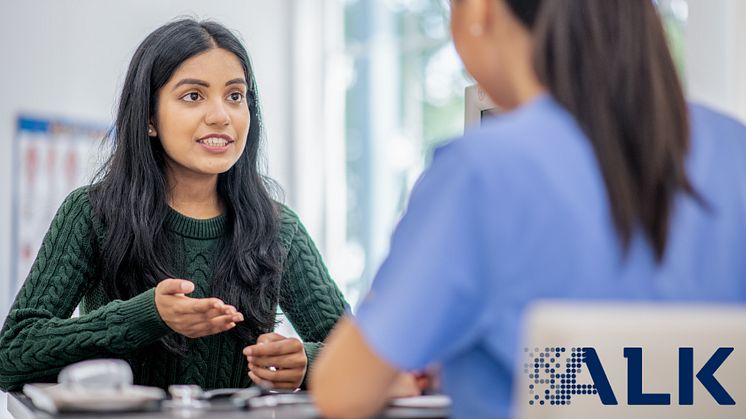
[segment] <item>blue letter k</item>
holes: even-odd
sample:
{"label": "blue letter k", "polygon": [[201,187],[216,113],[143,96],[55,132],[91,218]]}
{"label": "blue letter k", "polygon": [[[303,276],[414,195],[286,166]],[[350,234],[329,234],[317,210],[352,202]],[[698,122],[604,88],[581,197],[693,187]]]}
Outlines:
{"label": "blue letter k", "polygon": [[[695,376],[720,405],[736,405],[735,401],[718,381],[714,376],[715,373],[729,355],[733,352],[734,348],[730,347],[722,348],[721,346],[705,364]],[[693,404],[693,348],[679,348],[679,380],[680,398],[679,403],[682,405],[689,405]]]}

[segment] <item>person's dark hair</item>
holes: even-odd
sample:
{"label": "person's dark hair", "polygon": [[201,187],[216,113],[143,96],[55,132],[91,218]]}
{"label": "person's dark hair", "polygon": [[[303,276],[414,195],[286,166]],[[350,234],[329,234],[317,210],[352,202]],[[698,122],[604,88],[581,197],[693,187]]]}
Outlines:
{"label": "person's dark hair", "polygon": [[[147,131],[149,120],[157,124],[158,91],[185,60],[213,48],[222,48],[234,54],[242,64],[248,87],[246,101],[250,111],[250,127],[244,152],[232,168],[218,176],[218,193],[225,207],[225,232],[214,268],[210,285],[213,295],[234,306],[245,315],[245,321],[237,324],[234,331],[245,342],[253,342],[258,335],[274,328],[281,267],[276,203],[270,197],[271,181],[260,174],[258,154],[263,131],[256,84],[248,54],[237,37],[218,23],[185,19],[166,24],[152,32],[138,47],[131,61],[124,83],[115,124],[109,136],[115,148],[93,183],[90,194],[95,216],[104,226],[106,234],[100,249],[102,260],[99,271],[107,297],[114,299],[128,299],[153,287],[164,278],[179,278],[182,262],[174,254],[165,221],[169,212],[165,152],[159,139],[149,137]],[[184,353],[185,339],[173,334],[162,341],[166,348],[177,353]]]}
{"label": "person's dark hair", "polygon": [[651,0],[504,0],[516,16],[533,31],[536,72],[554,98],[573,114],[591,142],[602,171],[616,228],[627,250],[635,230],[640,227],[653,247],[658,261],[664,258],[671,214],[677,192],[683,191],[702,202],[689,181],[685,169],[685,160],[690,144],[689,115],[680,81],[668,47],[661,21]]}

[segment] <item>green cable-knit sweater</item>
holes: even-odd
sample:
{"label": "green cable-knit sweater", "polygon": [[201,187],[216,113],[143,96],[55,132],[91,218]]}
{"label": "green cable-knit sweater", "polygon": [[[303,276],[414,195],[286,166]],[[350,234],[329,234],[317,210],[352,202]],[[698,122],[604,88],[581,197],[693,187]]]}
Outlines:
{"label": "green cable-knit sweater", "polygon": [[[250,386],[246,359],[240,351],[252,342],[241,342],[234,333],[227,332],[196,339],[188,339],[188,350],[185,356],[173,355],[154,343],[173,331],[162,321],[154,304],[154,288],[125,301],[107,299],[96,273],[99,260],[96,241],[103,237],[103,227],[94,219],[87,186],[73,191],[62,204],[51,225],[31,270],[10,311],[0,335],[0,388],[6,391],[16,389],[28,382],[53,381],[62,367],[81,360],[96,358],[122,358],[130,363],[137,384],[166,388],[169,384],[196,384],[206,389]],[[279,305],[302,338],[310,365],[320,346],[346,307],[345,299],[331,278],[312,240],[296,215],[283,205],[280,217],[279,238],[285,254]],[[171,210],[166,224],[175,239],[177,248],[186,255],[187,267],[184,278],[194,282],[195,290],[190,297],[210,297],[210,278],[218,244],[224,229],[225,216],[204,220],[189,218]],[[70,318],[79,303],[80,317]]]}

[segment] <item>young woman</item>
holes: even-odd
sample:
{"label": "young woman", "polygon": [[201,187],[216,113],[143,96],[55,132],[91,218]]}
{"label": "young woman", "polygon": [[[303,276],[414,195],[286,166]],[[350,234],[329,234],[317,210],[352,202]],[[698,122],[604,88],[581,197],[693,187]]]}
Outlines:
{"label": "young woman", "polygon": [[[136,383],[162,387],[172,384],[197,384],[204,388],[245,387],[253,382],[276,388],[292,389],[303,385],[306,371],[330,329],[346,309],[345,300],[328,273],[315,246],[297,216],[290,209],[270,199],[267,180],[257,170],[263,130],[256,83],[247,52],[235,36],[218,23],[180,20],[158,28],[143,41],[132,58],[123,88],[112,139],[115,148],[97,183],[72,192],[59,209],[28,277],[16,299],[0,335],[0,389],[18,389],[23,383],[55,379],[61,367],[81,360],[106,357],[126,358],[133,369]],[[305,342],[273,333],[278,303]],[[80,302],[80,317],[70,317]]]}
{"label": "young woman", "polygon": [[537,298],[622,299],[746,302],[746,126],[707,109],[686,104],[656,11],[650,0],[452,0],[451,27],[455,45],[467,69],[505,113],[482,128],[441,148],[412,194],[409,206],[392,239],[390,251],[355,319],[342,320],[311,373],[311,388],[323,414],[334,417],[371,415],[384,401],[382,394],[398,368],[418,370],[435,361],[442,363],[443,385],[452,398],[454,418],[508,417],[518,329],[524,307]]}

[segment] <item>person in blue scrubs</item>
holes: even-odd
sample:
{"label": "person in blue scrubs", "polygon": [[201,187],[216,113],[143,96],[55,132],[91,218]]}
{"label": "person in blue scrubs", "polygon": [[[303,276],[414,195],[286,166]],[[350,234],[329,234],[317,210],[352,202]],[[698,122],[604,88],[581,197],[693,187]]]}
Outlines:
{"label": "person in blue scrubs", "polygon": [[519,346],[518,334],[524,309],[534,300],[548,298],[744,303],[746,299],[746,126],[702,106],[687,104],[665,38],[662,25],[651,1],[609,0],[452,0],[451,27],[455,45],[467,69],[504,113],[478,129],[437,149],[431,165],[414,188],[407,209],[392,238],[390,250],[355,318],[342,319],[311,373],[311,387],[318,406],[326,417],[370,416],[385,403],[385,391],[399,370],[420,370],[434,363],[441,363],[444,391],[453,398],[453,418],[509,417],[511,386]]}

